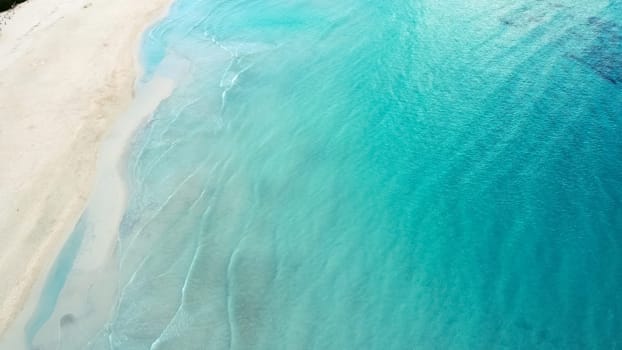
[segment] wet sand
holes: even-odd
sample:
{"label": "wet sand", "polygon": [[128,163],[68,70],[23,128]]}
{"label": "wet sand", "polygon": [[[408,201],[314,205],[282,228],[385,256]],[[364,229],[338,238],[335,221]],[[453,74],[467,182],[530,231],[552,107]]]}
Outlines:
{"label": "wet sand", "polygon": [[122,1],[86,0],[77,1],[29,0],[4,15],[0,34],[0,163],[2,167],[0,174],[0,273],[3,277],[0,283],[0,335],[4,332],[20,312],[33,289],[47,273],[83,209],[93,185],[99,143],[121,112],[127,108],[133,96],[133,84],[139,70],[136,60],[140,36],[147,26],[165,12],[170,0],[141,0],[129,2]]}

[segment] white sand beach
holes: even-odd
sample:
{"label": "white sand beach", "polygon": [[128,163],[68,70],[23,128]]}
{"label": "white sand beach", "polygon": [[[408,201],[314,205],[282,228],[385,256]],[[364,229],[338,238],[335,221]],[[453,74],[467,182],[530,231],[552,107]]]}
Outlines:
{"label": "white sand beach", "polygon": [[141,34],[150,23],[165,12],[170,0],[136,0],[132,1],[108,0],[29,0],[2,16],[0,27],[0,165],[0,309],[0,336],[19,313],[37,281],[44,277],[83,210],[93,183],[99,142],[120,113],[128,106],[132,98],[133,84],[139,69],[136,58]]}

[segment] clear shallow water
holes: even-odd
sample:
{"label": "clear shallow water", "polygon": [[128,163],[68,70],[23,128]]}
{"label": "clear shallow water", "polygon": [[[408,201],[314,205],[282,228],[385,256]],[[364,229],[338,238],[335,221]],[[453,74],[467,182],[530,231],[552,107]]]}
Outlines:
{"label": "clear shallow water", "polygon": [[622,3],[618,1],[495,1],[384,1],[255,1],[177,0],[169,16],[150,31],[143,46],[147,82],[164,57],[174,56],[191,62],[191,71],[135,138],[126,164],[130,201],[119,232],[119,291],[115,305],[87,347],[99,349],[622,349],[622,125]]}

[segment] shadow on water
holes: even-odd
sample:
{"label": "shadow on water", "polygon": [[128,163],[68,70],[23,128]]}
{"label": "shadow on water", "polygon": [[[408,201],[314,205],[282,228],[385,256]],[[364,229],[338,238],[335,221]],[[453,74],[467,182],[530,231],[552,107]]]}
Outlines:
{"label": "shadow on water", "polygon": [[[572,48],[580,48],[578,52],[568,52],[565,56],[588,67],[602,78],[614,84],[622,83],[622,26],[616,21],[597,16],[590,16],[581,24],[575,25],[567,29],[562,29],[564,33],[561,44],[568,45]],[[577,21],[576,14],[577,9],[571,5],[555,2],[535,1],[511,10],[499,17],[499,21],[504,27],[517,29],[524,28],[539,27],[545,25],[548,18],[557,16],[565,19],[568,24]]]}
{"label": "shadow on water", "polygon": [[584,27],[585,32],[592,34],[593,39],[590,45],[583,49],[580,56],[571,55],[570,57],[581,63],[586,65],[604,79],[614,84],[622,83],[622,26],[615,22],[597,17],[590,17]]}

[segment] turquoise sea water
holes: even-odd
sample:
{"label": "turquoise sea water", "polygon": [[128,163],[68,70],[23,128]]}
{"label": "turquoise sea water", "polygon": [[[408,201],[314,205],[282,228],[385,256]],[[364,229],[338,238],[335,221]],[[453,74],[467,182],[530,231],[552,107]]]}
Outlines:
{"label": "turquoise sea water", "polygon": [[89,344],[69,349],[622,349],[622,2],[617,0],[429,1],[176,0],[169,15],[150,30],[143,43],[144,81],[148,81],[166,56],[189,61],[192,71],[135,137],[126,164],[130,203],[120,228],[118,254],[120,293]]}

